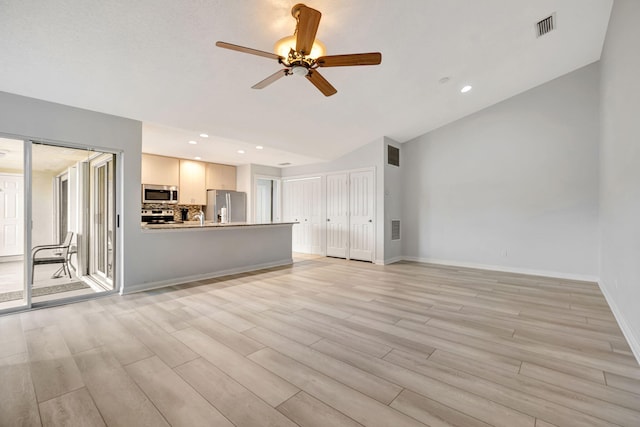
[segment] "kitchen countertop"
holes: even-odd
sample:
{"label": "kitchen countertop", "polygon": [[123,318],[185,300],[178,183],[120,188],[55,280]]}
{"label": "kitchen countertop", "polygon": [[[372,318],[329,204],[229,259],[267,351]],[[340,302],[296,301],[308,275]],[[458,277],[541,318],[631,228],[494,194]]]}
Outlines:
{"label": "kitchen countertop", "polygon": [[168,230],[191,229],[198,229],[202,228],[209,229],[237,228],[248,227],[288,225],[296,224],[296,222],[282,222],[260,223],[248,223],[244,222],[228,223],[223,224],[210,221],[205,221],[204,225],[201,225],[199,221],[186,221],[182,223],[156,224],[152,224],[142,223],[141,226],[143,230]]}

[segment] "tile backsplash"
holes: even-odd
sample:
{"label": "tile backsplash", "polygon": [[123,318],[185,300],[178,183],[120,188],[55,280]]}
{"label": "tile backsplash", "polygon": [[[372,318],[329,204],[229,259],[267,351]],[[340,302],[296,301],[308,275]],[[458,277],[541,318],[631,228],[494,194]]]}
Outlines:
{"label": "tile backsplash", "polygon": [[172,209],[174,212],[174,220],[178,221],[182,220],[181,213],[182,209],[188,209],[187,220],[194,220],[194,216],[202,209],[204,212],[204,206],[194,205],[176,205],[156,204],[142,204],[142,209]]}

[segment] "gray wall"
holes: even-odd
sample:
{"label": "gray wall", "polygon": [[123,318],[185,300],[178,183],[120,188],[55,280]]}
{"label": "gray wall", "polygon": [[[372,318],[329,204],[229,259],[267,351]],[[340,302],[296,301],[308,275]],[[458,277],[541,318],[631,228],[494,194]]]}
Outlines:
{"label": "gray wall", "polygon": [[640,360],[640,145],[640,27],[640,2],[636,0],[615,0],[601,62],[602,78],[602,130],[600,159],[601,173],[600,190],[601,246],[601,287],[638,360]]}
{"label": "gray wall", "polygon": [[[399,167],[389,165],[387,157],[389,144],[403,151],[402,145],[390,138],[386,137],[384,139],[383,155],[384,163],[383,169],[384,173],[384,263],[390,263],[402,260],[402,240],[404,236],[402,221],[402,208],[404,193],[402,186],[402,173],[405,165],[402,161]],[[391,220],[401,220],[401,240],[391,240]],[[405,230],[411,233],[411,230]]]}
{"label": "gray wall", "polygon": [[596,279],[598,274],[598,194],[599,64],[588,66],[431,132],[403,145],[402,159],[404,199],[403,209],[403,255],[410,259],[564,276]]}

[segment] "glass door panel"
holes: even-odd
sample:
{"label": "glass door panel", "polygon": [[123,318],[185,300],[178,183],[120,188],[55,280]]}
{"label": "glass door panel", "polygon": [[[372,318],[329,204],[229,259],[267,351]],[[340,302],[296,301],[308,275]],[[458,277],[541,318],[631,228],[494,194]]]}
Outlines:
{"label": "glass door panel", "polygon": [[24,170],[25,144],[23,140],[0,138],[0,311],[12,309],[28,305],[25,259],[25,176]]}
{"label": "glass door panel", "polygon": [[90,196],[91,202],[91,228],[93,237],[91,247],[91,276],[108,289],[114,289],[113,277],[114,269],[115,202],[114,197],[114,156],[110,154],[103,154],[92,159],[90,166],[92,183],[91,187],[92,191]]}

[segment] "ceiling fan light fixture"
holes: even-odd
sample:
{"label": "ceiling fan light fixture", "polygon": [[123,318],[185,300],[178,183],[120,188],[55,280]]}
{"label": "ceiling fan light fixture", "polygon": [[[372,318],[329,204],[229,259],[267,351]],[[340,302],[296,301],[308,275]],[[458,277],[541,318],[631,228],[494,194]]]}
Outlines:
{"label": "ceiling fan light fixture", "polygon": [[[293,35],[282,38],[275,43],[274,48],[274,52],[278,55],[284,58],[288,58],[291,49],[296,50],[296,40],[297,40],[295,35]],[[326,52],[326,47],[322,41],[315,39],[310,54],[305,56],[315,59],[322,56],[325,56]]]}
{"label": "ceiling fan light fixture", "polygon": [[308,68],[307,68],[304,66],[294,65],[291,69],[291,73],[297,76],[303,77],[307,75],[309,72]]}

